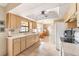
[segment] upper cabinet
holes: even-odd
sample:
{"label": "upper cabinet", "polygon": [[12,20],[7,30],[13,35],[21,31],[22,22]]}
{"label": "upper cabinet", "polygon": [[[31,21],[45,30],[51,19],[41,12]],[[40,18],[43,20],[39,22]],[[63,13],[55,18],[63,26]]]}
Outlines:
{"label": "upper cabinet", "polygon": [[34,21],[29,20],[25,18],[21,17],[11,13],[8,13],[6,17],[6,28],[14,29],[18,29],[19,27],[20,32],[27,32],[31,29],[36,29],[37,27],[37,23]]}
{"label": "upper cabinet", "polygon": [[8,13],[7,16],[7,21],[6,19],[7,24],[6,22],[7,27],[13,29],[14,28],[14,24],[17,25],[15,24],[16,20],[15,22],[16,18],[13,14]]}
{"label": "upper cabinet", "polygon": [[29,21],[29,29],[31,30],[32,29],[36,29],[37,27],[37,23],[34,21]]}
{"label": "upper cabinet", "polygon": [[7,16],[6,23],[6,27],[12,29],[18,28],[20,25],[21,20],[20,17],[10,13],[8,13]]}
{"label": "upper cabinet", "polygon": [[76,3],[71,3],[69,6],[69,8],[67,12],[64,16],[65,21],[68,21],[76,11]]}
{"label": "upper cabinet", "polygon": [[29,28],[31,31],[32,27],[32,21],[29,21]]}
{"label": "upper cabinet", "polygon": [[77,28],[77,20],[76,15],[75,15],[77,11],[77,7],[76,3],[71,3],[70,8],[68,11],[68,12],[65,17],[66,27],[69,28]]}
{"label": "upper cabinet", "polygon": [[22,19],[21,21],[20,32],[28,32],[29,30],[29,23],[26,19]]}
{"label": "upper cabinet", "polygon": [[36,29],[37,27],[37,23],[36,22],[32,22],[32,29]]}
{"label": "upper cabinet", "polygon": [[74,21],[66,23],[67,24],[67,28],[76,28],[77,26],[77,21],[75,19]]}
{"label": "upper cabinet", "polygon": [[16,28],[19,28],[21,24],[21,17],[20,16],[16,16]]}

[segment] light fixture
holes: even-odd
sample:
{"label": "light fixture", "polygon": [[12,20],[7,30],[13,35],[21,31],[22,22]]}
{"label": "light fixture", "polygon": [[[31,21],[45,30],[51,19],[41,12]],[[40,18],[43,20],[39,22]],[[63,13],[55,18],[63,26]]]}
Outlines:
{"label": "light fixture", "polygon": [[41,11],[41,14],[46,17],[47,17],[46,11]]}

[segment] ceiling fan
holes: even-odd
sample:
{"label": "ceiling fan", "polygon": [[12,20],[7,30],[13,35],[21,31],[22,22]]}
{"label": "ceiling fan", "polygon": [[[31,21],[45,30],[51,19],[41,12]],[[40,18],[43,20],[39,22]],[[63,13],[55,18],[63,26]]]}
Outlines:
{"label": "ceiling fan", "polygon": [[45,10],[41,11],[41,15],[44,15],[46,17],[50,16],[48,14],[55,12],[59,15],[59,7],[56,7],[56,8]]}
{"label": "ceiling fan", "polygon": [[59,17],[59,7],[58,7],[51,9],[47,9],[41,10],[38,12],[34,14],[27,16],[25,16],[33,19],[42,20],[47,19],[51,19]]}
{"label": "ceiling fan", "polygon": [[41,11],[41,14],[45,16],[46,18],[47,16],[46,11]]}

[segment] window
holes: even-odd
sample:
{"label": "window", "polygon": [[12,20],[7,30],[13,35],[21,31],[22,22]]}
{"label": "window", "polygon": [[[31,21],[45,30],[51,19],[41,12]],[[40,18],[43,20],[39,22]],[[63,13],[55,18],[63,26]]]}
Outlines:
{"label": "window", "polygon": [[24,21],[21,22],[20,32],[28,32],[29,30],[28,22]]}

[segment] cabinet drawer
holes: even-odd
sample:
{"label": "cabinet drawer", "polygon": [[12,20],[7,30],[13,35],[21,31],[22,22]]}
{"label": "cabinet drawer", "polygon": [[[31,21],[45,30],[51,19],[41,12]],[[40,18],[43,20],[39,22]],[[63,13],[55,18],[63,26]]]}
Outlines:
{"label": "cabinet drawer", "polygon": [[15,55],[16,55],[20,53],[20,39],[14,39],[14,47],[13,45],[14,51],[13,50],[14,54]]}
{"label": "cabinet drawer", "polygon": [[31,45],[31,43],[29,42],[27,43],[26,44],[26,48],[30,47]]}
{"label": "cabinet drawer", "polygon": [[26,48],[30,47],[32,43],[31,42],[31,41],[27,39],[26,42]]}

